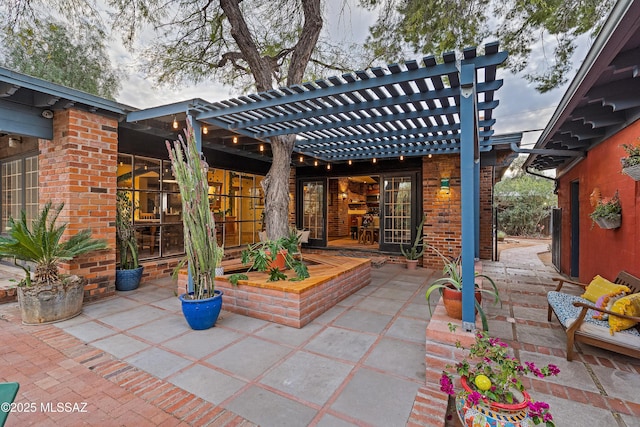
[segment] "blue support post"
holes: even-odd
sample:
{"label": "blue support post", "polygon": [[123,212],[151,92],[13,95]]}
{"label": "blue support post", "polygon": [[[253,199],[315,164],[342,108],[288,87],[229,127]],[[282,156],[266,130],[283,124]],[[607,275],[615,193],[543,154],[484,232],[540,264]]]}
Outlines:
{"label": "blue support post", "polygon": [[461,70],[460,122],[461,134],[460,164],[461,174],[461,197],[462,237],[462,302],[462,325],[464,330],[470,331],[475,329],[474,283],[475,279],[474,263],[475,241],[475,219],[477,215],[475,199],[475,164],[478,140],[476,136],[477,128],[475,82],[475,66],[471,64],[463,64]]}
{"label": "blue support post", "polygon": [[[199,152],[202,152],[202,138],[201,125],[198,121],[194,119],[192,115],[187,112],[186,120],[190,123],[193,130],[195,138],[196,143],[196,147]],[[194,292],[194,288],[193,279],[190,267],[188,273],[188,292]]]}
{"label": "blue support post", "polygon": [[479,159],[475,158],[474,161],[474,201],[476,210],[476,214],[474,218],[474,237],[475,241],[474,250],[474,255],[477,260],[480,256],[480,190],[480,163]]}

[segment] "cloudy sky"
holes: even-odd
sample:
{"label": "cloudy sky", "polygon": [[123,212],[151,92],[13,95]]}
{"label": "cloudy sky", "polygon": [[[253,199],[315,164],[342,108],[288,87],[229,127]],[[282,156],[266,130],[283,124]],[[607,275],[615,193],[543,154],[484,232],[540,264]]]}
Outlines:
{"label": "cloudy sky", "polygon": [[[533,130],[544,128],[563,94],[567,85],[544,94],[539,93],[522,77],[505,70],[499,70],[498,77],[504,80],[504,85],[497,93],[497,98],[501,103],[495,111],[496,124],[495,129],[497,134],[524,131],[522,146],[531,146],[535,141],[541,132]],[[128,51],[118,42],[113,42],[111,48],[112,60],[125,71],[126,78],[123,82],[117,101],[138,108],[145,108],[195,98],[201,98],[208,101],[218,101],[240,95],[231,88],[212,81],[196,85],[170,86],[155,86],[153,81],[138,71],[136,56]],[[334,41],[361,42],[366,38],[368,26],[373,23],[375,16],[357,7],[347,7],[341,10],[329,8],[324,30]],[[586,54],[591,40],[584,36],[579,44],[579,48],[574,58],[574,63],[579,64]],[[146,37],[152,37],[151,32],[145,31]],[[405,59],[420,59],[419,58],[398,58],[398,61]],[[355,4],[355,0],[350,0],[350,4]]]}

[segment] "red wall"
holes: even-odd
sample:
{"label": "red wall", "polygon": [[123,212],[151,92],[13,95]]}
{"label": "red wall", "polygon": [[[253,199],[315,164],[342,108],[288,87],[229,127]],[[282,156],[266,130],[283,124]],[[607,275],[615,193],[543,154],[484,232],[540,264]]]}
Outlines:
{"label": "red wall", "polygon": [[[640,183],[621,173],[620,159],[625,156],[622,143],[635,144],[640,133],[640,119],[588,152],[587,157],[567,173],[559,178],[558,201],[562,214],[561,259],[561,272],[569,274],[571,258],[571,218],[570,195],[571,182],[579,181],[580,222],[579,231],[580,235],[579,280],[587,283],[597,274],[613,280],[620,270],[625,270],[634,275],[640,276],[640,217],[638,210],[640,203]],[[589,197],[596,188],[600,190],[602,197],[609,198],[618,192],[622,207],[622,224],[620,228],[612,230],[600,229],[597,225],[593,225],[589,215],[593,210]]]}

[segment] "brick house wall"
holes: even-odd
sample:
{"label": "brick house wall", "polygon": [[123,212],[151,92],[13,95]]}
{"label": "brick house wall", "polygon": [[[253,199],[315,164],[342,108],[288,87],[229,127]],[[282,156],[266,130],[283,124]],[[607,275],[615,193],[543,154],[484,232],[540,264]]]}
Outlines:
{"label": "brick house wall", "polygon": [[39,140],[39,196],[41,208],[49,199],[55,204],[64,203],[64,207],[59,217],[59,221],[69,223],[63,239],[67,239],[72,235],[83,229],[91,227],[93,237],[106,239],[109,246],[108,250],[91,253],[62,264],[60,269],[62,273],[82,275],[89,280],[85,290],[85,302],[115,293],[115,267],[116,261],[115,228],[117,154],[118,138],[118,120],[74,109],[56,111],[53,121],[53,140]]}
{"label": "brick house wall", "polygon": [[[461,254],[462,243],[461,236],[461,184],[459,155],[441,155],[431,158],[423,157],[422,184],[423,211],[427,215],[423,231],[427,244],[434,246],[443,254],[455,257]],[[483,259],[491,259],[493,250],[493,210],[492,206],[493,190],[493,167],[482,167],[480,171],[480,234],[479,238],[480,248],[479,256]],[[423,267],[438,270],[442,268],[442,261],[434,251],[427,249],[423,257]],[[440,188],[440,178],[449,178],[450,188],[448,194]]]}

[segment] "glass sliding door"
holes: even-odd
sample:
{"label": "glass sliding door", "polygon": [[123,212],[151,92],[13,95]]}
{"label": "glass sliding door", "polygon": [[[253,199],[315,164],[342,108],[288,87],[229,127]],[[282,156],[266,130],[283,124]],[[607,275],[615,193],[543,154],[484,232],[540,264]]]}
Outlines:
{"label": "glass sliding door", "polygon": [[326,213],[327,209],[326,200],[326,179],[318,179],[314,180],[301,180],[299,183],[298,211],[297,220],[298,227],[310,231],[309,244],[315,246],[326,246],[327,242],[326,223]]}
{"label": "glass sliding door", "polygon": [[419,221],[419,215],[417,191],[417,173],[405,175],[386,175],[381,177],[381,219],[382,227],[380,246],[380,250],[398,251],[401,245],[410,246],[415,236],[415,228]]}

